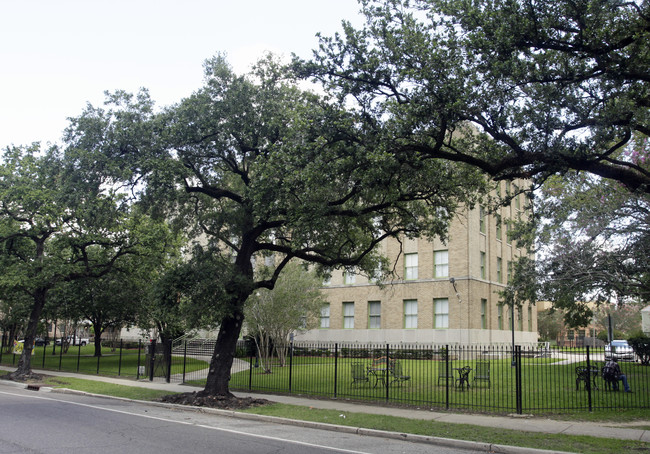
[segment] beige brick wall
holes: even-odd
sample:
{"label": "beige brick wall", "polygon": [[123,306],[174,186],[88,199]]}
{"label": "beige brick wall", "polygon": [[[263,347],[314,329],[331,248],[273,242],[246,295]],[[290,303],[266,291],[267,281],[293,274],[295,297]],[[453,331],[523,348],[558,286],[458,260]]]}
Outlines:
{"label": "beige brick wall", "polygon": [[[505,287],[508,262],[527,252],[506,240],[506,227],[502,227],[502,240],[497,240],[496,213],[486,213],[486,234],[480,232],[479,207],[456,216],[450,226],[448,244],[439,240],[405,239],[400,243],[394,240],[385,242],[382,246],[382,252],[395,263],[396,277],[382,288],[371,283],[363,276],[357,276],[353,285],[345,285],[342,271],[333,273],[330,284],[323,289],[330,304],[330,330],[315,330],[299,336],[306,339],[337,340],[377,340],[391,342],[397,339],[427,339],[451,342],[510,342],[509,309],[504,307],[503,330],[498,330],[498,291]],[[515,322],[517,342],[535,342],[537,338],[536,309],[529,312],[526,304],[522,310],[523,330],[519,330]],[[435,298],[447,298],[449,302],[449,329],[434,329],[434,302]],[[449,277],[434,279],[434,251],[447,249],[449,253]],[[418,280],[404,281],[404,253],[418,253]],[[417,329],[404,329],[404,300],[417,300]],[[368,330],[368,305],[369,301],[379,301],[381,305],[381,329]],[[354,329],[343,329],[342,302],[354,302]],[[501,207],[500,212],[505,220],[514,215],[525,216],[523,199],[520,212],[514,209],[514,201],[510,207]],[[485,315],[486,328],[482,328],[481,299],[487,300],[487,309]],[[486,278],[481,278],[481,251],[486,254]],[[502,259],[502,283],[497,282],[497,256]],[[448,278],[455,278],[460,302]],[[532,330],[529,329],[528,315],[532,313]]]}

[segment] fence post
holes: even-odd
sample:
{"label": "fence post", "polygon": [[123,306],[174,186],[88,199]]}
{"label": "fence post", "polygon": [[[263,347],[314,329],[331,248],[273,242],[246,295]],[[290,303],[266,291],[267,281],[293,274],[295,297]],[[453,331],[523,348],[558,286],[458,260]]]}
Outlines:
{"label": "fence post", "polygon": [[289,349],[289,393],[293,392],[292,391],[292,374],[293,368],[292,370],[293,356],[293,333],[291,333],[291,337]]}
{"label": "fence post", "polygon": [[150,354],[149,363],[149,381],[153,381],[154,376],[155,356],[156,346],[156,342],[155,338],[150,340],[149,349],[149,356]]}
{"label": "fence post", "polygon": [[586,358],[587,376],[586,387],[588,398],[588,408],[589,412],[593,412],[592,403],[592,389],[591,385],[592,379],[591,375],[590,352],[590,348],[587,344],[586,349]]}
{"label": "fence post", "polygon": [[522,367],[521,354],[521,345],[516,345],[514,353],[515,360],[516,388],[516,411],[519,415],[523,414],[522,401],[522,380],[521,371]]}
{"label": "fence post", "polygon": [[[249,350],[249,391],[253,390],[252,389],[252,385],[253,365],[253,351],[250,347]],[[255,354],[256,356],[256,351]]]}
{"label": "fence post", "polygon": [[384,373],[384,380],[386,388],[386,392],[385,399],[387,403],[389,400],[389,379],[388,372],[390,365],[390,361],[389,357],[390,349],[389,344],[386,344],[386,361]]}
{"label": "fence post", "polygon": [[338,367],[338,343],[335,343],[335,355],[334,380],[334,398],[338,397],[337,396],[337,387]]}
{"label": "fence post", "polygon": [[142,339],[139,339],[138,342],[138,352],[137,365],[136,380],[139,380],[140,378],[140,371],[141,355]]}
{"label": "fence post", "polygon": [[163,353],[165,356],[167,361],[166,380],[167,383],[170,383],[171,378],[172,358],[172,341],[173,340],[169,339],[165,342],[163,342]]}
{"label": "fence post", "polygon": [[450,353],[449,346],[448,343],[445,347],[446,354],[444,355],[445,363],[445,379],[446,401],[446,409],[449,410],[450,406],[450,396],[449,383],[449,379]]}
{"label": "fence post", "polygon": [[183,368],[182,383],[184,384],[186,381],[186,371],[187,351],[187,339],[184,339],[184,344],[183,363]]}
{"label": "fence post", "polygon": [[123,351],[123,341],[121,338],[120,340],[119,361],[118,364],[118,376],[122,375],[121,374],[122,353]]}

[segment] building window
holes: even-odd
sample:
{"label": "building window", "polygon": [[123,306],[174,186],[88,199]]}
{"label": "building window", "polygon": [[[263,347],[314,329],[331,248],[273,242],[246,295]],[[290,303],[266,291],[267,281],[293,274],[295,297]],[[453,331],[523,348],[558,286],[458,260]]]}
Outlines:
{"label": "building window", "polygon": [[513,193],[515,209],[519,211],[521,207],[520,204],[519,187],[517,185],[513,184]]}
{"label": "building window", "polygon": [[343,329],[350,329],[354,328],[354,302],[343,302]]}
{"label": "building window", "polygon": [[434,251],[434,278],[444,278],[449,276],[449,269],[448,250],[441,250],[437,251]]}
{"label": "building window", "polygon": [[414,280],[418,279],[418,253],[410,253],[405,255],[405,280]]}
{"label": "building window", "polygon": [[496,236],[497,240],[502,240],[502,221],[499,219],[497,219],[496,226]]}
{"label": "building window", "polygon": [[532,308],[529,304],[528,309],[528,331],[531,332],[533,331],[533,317]]}
{"label": "building window", "polygon": [[408,329],[412,329],[417,328],[418,308],[417,300],[404,300],[404,328]]}
{"label": "building window", "polygon": [[480,233],[486,234],[486,215],[485,210],[482,206],[480,207],[479,208],[479,227]]}
{"label": "building window", "polygon": [[344,284],[349,285],[355,284],[356,280],[356,274],[353,272],[355,271],[347,270],[344,273]]}
{"label": "building window", "polygon": [[510,244],[511,243],[510,234],[511,226],[511,222],[512,221],[509,220],[505,221],[506,233],[506,244]]}
{"label": "building window", "polygon": [[497,271],[496,269],[497,275],[497,282],[502,283],[503,283],[502,268],[502,259],[501,257],[497,257],[497,264],[496,262]]}
{"label": "building window", "polygon": [[500,303],[497,307],[497,314],[498,328],[499,330],[503,330],[503,305],[501,304]]}
{"label": "building window", "polygon": [[481,279],[486,279],[486,253],[484,252],[480,252],[480,275]]}
{"label": "building window", "polygon": [[378,301],[372,301],[368,303],[368,329],[379,329],[381,326],[381,303]]}
{"label": "building window", "polygon": [[507,279],[507,283],[509,283],[511,281],[512,277],[513,266],[512,261],[508,261],[507,264],[507,273],[506,277]]}
{"label": "building window", "polygon": [[483,329],[487,329],[487,299],[481,299],[481,328]]}
{"label": "building window", "polygon": [[441,298],[437,299],[434,299],[434,329],[443,329],[449,327],[449,306],[447,298]]}
{"label": "building window", "polygon": [[324,277],[323,282],[323,286],[330,286],[331,284],[331,275],[327,275],[329,276]]}
{"label": "building window", "polygon": [[330,326],[330,306],[329,304],[325,304],[321,309],[320,322],[320,328],[325,329],[329,328]]}

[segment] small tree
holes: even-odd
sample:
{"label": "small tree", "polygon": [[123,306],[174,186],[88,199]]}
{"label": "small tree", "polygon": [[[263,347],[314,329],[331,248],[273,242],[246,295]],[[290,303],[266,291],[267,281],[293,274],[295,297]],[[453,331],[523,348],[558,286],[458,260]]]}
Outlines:
{"label": "small tree", "polygon": [[628,342],[640,360],[642,365],[650,366],[650,337],[643,334],[639,334],[635,336],[630,338]]}
{"label": "small tree", "polygon": [[564,325],[562,312],[554,309],[546,309],[538,313],[538,331],[542,339],[548,341],[553,340],[557,340],[559,333],[561,332]]}
{"label": "small tree", "polygon": [[324,299],[319,289],[321,282],[314,272],[307,271],[304,266],[296,262],[292,262],[286,267],[284,272],[278,280],[273,290],[262,289],[249,298],[245,311],[247,324],[250,332],[257,344],[258,351],[262,366],[267,372],[271,372],[270,363],[274,349],[282,366],[286,364],[286,353],[288,345],[288,339],[291,332],[309,329],[315,324],[320,309],[324,303]]}

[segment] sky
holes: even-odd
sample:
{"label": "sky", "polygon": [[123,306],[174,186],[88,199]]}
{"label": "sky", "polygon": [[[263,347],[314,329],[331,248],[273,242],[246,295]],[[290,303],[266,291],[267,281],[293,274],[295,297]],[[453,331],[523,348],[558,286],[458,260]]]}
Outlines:
{"label": "sky", "polygon": [[59,142],[70,117],[79,116],[87,103],[102,106],[105,91],[125,90],[131,93],[146,87],[159,107],[174,104],[201,87],[203,76],[203,61],[219,52],[225,53],[237,73],[244,72],[267,51],[288,57],[293,53],[306,58],[318,44],[317,33],[329,36],[340,30],[342,19],[361,25],[357,0],[181,0],[0,0],[0,150],[12,145],[26,145],[39,141],[42,146]]}

